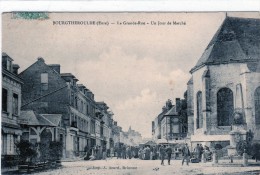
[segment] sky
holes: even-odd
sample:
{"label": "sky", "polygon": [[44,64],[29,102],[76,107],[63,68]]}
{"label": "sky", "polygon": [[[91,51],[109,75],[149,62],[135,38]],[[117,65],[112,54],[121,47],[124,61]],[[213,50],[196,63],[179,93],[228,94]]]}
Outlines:
{"label": "sky", "polygon": [[[45,20],[36,20],[14,19],[10,13],[3,14],[2,23],[2,51],[6,53],[13,59],[15,63],[20,65],[19,73],[37,61],[38,56],[44,58],[46,64],[60,64],[62,73],[71,73],[79,79],[79,84],[83,84],[94,93],[96,101],[104,101],[114,113],[114,118],[125,132],[129,127],[141,133],[143,137],[151,137],[152,129],[152,122],[161,111],[167,100],[171,99],[175,105],[175,98],[183,98],[183,95],[187,88],[187,82],[191,76],[189,72],[199,59],[209,42],[227,15],[223,12],[215,13],[49,13],[49,19]],[[100,21],[109,22],[109,25],[53,25],[53,21]],[[234,13],[229,12],[227,16],[260,18],[259,13]],[[173,21],[185,23],[187,25],[158,25],[158,20],[160,23]],[[144,25],[116,25],[125,22],[144,22],[150,24]],[[155,21],[156,25],[151,25],[151,21]]]}

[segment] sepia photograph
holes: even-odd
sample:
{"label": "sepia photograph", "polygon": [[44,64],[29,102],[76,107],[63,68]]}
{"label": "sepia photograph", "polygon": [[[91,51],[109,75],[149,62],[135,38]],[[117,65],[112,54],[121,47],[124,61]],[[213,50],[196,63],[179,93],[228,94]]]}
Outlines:
{"label": "sepia photograph", "polygon": [[1,122],[1,174],[75,175],[137,175],[141,174],[150,175],[164,174],[189,175],[260,175],[260,13],[251,11],[217,12],[71,12],[15,11],[2,13],[2,37]]}

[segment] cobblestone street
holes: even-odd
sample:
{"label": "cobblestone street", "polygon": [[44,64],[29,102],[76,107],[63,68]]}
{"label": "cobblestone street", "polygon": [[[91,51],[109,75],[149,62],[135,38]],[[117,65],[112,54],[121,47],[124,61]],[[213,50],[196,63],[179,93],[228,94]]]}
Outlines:
{"label": "cobblestone street", "polygon": [[132,175],[145,174],[149,175],[164,174],[182,174],[186,175],[201,174],[234,174],[232,175],[241,174],[245,175],[252,174],[256,175],[260,174],[260,167],[259,166],[240,167],[235,164],[231,167],[232,166],[212,166],[212,163],[192,163],[188,166],[185,165],[181,166],[181,160],[172,160],[171,165],[167,165],[167,163],[165,160],[165,166],[161,166],[159,160],[148,160],[130,159],[132,160],[114,159],[103,160],[89,161],[65,162],[62,163],[63,167],[61,169],[51,170],[46,172],[36,173],[42,175],[60,175],[64,174],[69,175],[83,175],[87,174],[92,175],[96,174],[101,175]]}

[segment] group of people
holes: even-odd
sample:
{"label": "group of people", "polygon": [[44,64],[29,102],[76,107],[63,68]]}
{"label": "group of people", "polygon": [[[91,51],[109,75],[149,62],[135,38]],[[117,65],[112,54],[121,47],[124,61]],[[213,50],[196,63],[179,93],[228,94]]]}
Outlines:
{"label": "group of people", "polygon": [[[160,157],[161,161],[161,165],[164,165],[164,161],[166,157],[168,161],[168,165],[170,165],[171,157],[172,153],[172,149],[168,144],[167,148],[165,145],[161,145],[159,149]],[[182,155],[183,157],[182,162],[182,166],[186,160],[187,165],[189,165],[190,156],[190,152],[187,144],[187,142],[184,147],[182,149]]]}
{"label": "group of people", "polygon": [[[113,156],[118,158],[116,159],[125,159],[138,158],[144,160],[155,160],[160,159],[161,161],[161,165],[164,165],[164,160],[167,159],[168,163],[169,166],[171,161],[173,151],[170,145],[159,145],[153,146],[147,145],[142,147],[132,146],[121,145],[119,146],[114,148],[112,155],[110,154],[110,150],[107,150],[106,147],[98,146],[96,146],[90,149],[86,149],[86,155],[85,160],[97,160],[106,159],[108,156]],[[203,148],[202,144],[197,144],[197,145],[194,149],[192,155],[189,149],[187,142],[181,149],[182,157],[182,165],[183,165],[185,161],[187,165],[189,165],[190,159],[195,159],[199,161],[197,162],[200,162],[202,158],[202,154],[204,153],[206,160],[210,160],[211,154],[209,147],[205,146]]]}
{"label": "group of people", "polygon": [[201,162],[202,158],[202,154],[204,154],[206,161],[211,159],[212,153],[209,149],[209,147],[205,145],[203,148],[202,144],[197,144],[195,148],[194,149],[194,158],[198,160],[198,162]]}
{"label": "group of people", "polygon": [[88,149],[87,147],[85,148],[86,154],[85,158],[83,159],[88,160],[99,160],[106,159],[108,155],[108,154],[110,151],[106,149],[105,145],[104,147],[100,146],[95,146],[92,148]]}
{"label": "group of people", "polygon": [[131,146],[127,146],[123,145],[124,146],[120,146],[116,148],[115,148],[114,152],[114,156],[118,158],[116,159],[125,159],[138,158],[138,147]]}

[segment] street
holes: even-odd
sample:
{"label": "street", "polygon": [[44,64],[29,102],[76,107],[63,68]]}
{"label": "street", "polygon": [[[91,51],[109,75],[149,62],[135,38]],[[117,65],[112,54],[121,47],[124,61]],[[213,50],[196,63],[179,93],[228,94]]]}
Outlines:
{"label": "street", "polygon": [[53,170],[49,170],[45,172],[35,173],[41,175],[64,175],[62,174],[71,175],[79,175],[83,174],[96,175],[94,174],[103,175],[126,175],[145,174],[149,175],[166,174],[164,175],[173,174],[182,174],[186,175],[201,174],[208,174],[206,175],[215,174],[230,174],[235,175],[240,174],[245,175],[252,174],[256,175],[260,174],[260,166],[252,166],[244,167],[236,166],[235,161],[233,166],[212,166],[212,162],[204,163],[190,163],[188,167],[185,163],[185,165],[181,166],[181,160],[172,160],[171,165],[167,165],[167,161],[165,159],[165,166],[160,165],[160,160],[146,160],[132,159],[128,160],[122,159],[117,159],[113,158],[113,159],[104,160],[88,161],[64,162],[62,162],[62,168]]}

